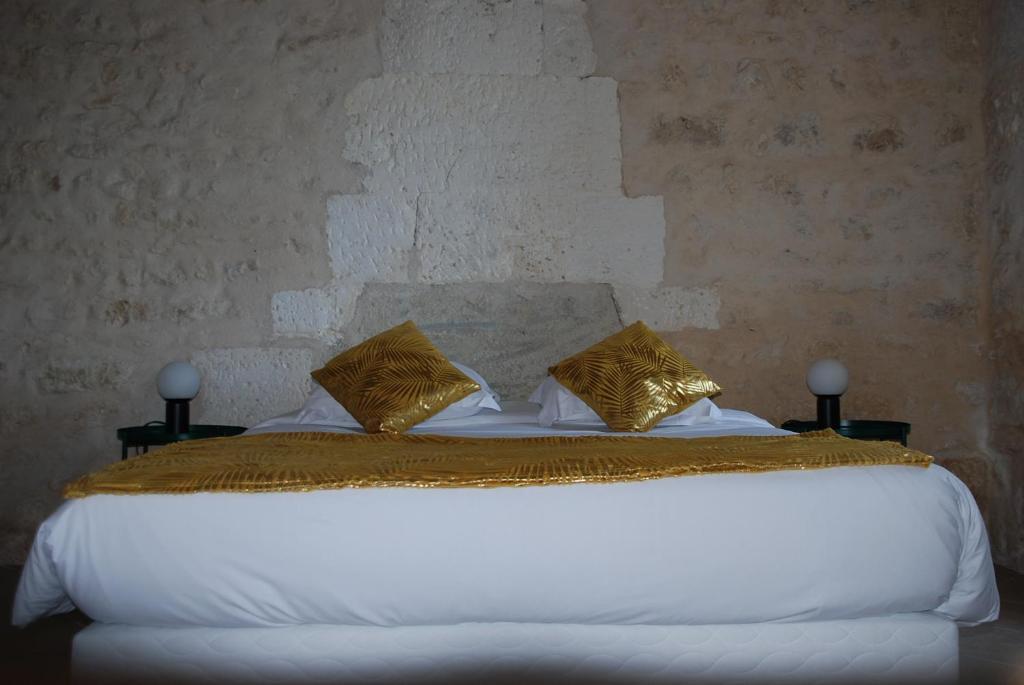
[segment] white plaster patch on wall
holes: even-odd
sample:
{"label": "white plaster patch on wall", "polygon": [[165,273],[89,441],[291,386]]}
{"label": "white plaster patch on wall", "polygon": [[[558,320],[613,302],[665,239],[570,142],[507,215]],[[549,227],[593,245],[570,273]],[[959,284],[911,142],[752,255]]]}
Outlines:
{"label": "white plaster patch on wall", "polygon": [[388,0],[384,7],[380,43],[385,73],[421,73],[504,74],[535,75],[540,73],[543,41],[542,29],[544,10],[540,0],[509,0],[498,2],[480,2],[476,0]]}
{"label": "white plaster patch on wall", "polygon": [[714,289],[673,287],[655,288],[639,288],[622,285],[614,285],[614,295],[624,324],[629,324],[637,320],[643,320],[651,329],[667,331],[688,328],[716,329],[720,327],[718,316],[721,303],[718,293]]}
{"label": "white plaster patch on wall", "polygon": [[326,228],[328,249],[333,278],[328,287],[276,292],[272,296],[271,309],[274,334],[282,336],[335,340],[354,314],[356,300],[365,282],[404,282],[408,280],[416,226],[416,197],[398,193],[385,194],[336,195],[328,199],[327,223]]}
{"label": "white plaster patch on wall", "polygon": [[[617,85],[613,79],[590,77],[597,62],[586,21],[587,6],[578,0],[443,1],[433,2],[390,0],[384,6],[380,40],[385,74],[360,82],[343,102],[349,119],[343,157],[366,167],[364,194],[335,196],[329,199],[327,233],[333,279],[326,290],[287,291],[273,296],[275,334],[322,339],[344,329],[362,284],[418,282],[428,284],[519,281],[622,284],[652,292],[663,278],[665,224],[661,197],[627,198],[622,194],[620,132]],[[648,310],[666,304],[653,295],[643,300]],[[350,299],[331,293],[345,283]],[[687,321],[700,319],[691,303]]]}
{"label": "white plaster patch on wall", "polygon": [[280,335],[317,338],[322,336],[333,325],[335,317],[333,299],[329,293],[321,289],[309,289],[301,291],[285,291],[274,293],[272,297],[272,316],[274,333]]}
{"label": "white plaster patch on wall", "polygon": [[302,405],[311,387],[309,372],[313,368],[311,351],[302,349],[260,348],[229,348],[195,352],[190,361],[200,372],[203,384],[196,402],[197,422],[243,425],[251,425],[265,418],[290,411]]}
{"label": "white plaster patch on wall", "polygon": [[274,334],[279,336],[310,338],[333,343],[338,342],[345,327],[353,319],[357,300],[363,289],[364,282],[332,283],[328,288],[316,288],[299,291],[281,291],[272,295],[272,313]]}
{"label": "white plaster patch on wall", "polygon": [[353,121],[346,134],[345,158],[368,166],[369,172],[363,182],[367,192],[412,192],[478,188],[534,188],[565,192],[579,191],[621,193],[620,126],[616,83],[613,79],[543,76],[530,78],[446,75],[387,75],[362,82],[346,97],[346,111]]}
{"label": "white plaster patch on wall", "polygon": [[469,281],[500,281],[514,279],[545,282],[610,282],[652,287],[661,281],[665,230],[662,198],[658,197],[626,198],[620,195],[576,194],[535,195],[521,192],[475,192],[421,195],[416,246],[420,260],[420,281],[434,283]]}
{"label": "white plaster patch on wall", "polygon": [[331,267],[337,279],[350,282],[404,282],[408,278],[409,257],[414,241],[416,215],[415,198],[395,193],[388,194],[339,195],[328,199],[327,235]]}
{"label": "white plaster patch on wall", "polygon": [[336,342],[345,326],[349,323],[354,315],[356,302],[364,284],[357,282],[336,283],[327,288],[316,288],[299,291],[284,291],[272,294],[273,327],[275,335],[290,337],[303,337]]}
{"label": "white plaster patch on wall", "polygon": [[585,4],[580,0],[545,0],[543,12],[543,32],[544,48],[542,68],[543,73],[582,77],[589,76],[596,67],[597,57],[592,48],[592,43],[585,16],[587,9]]}
{"label": "white plaster patch on wall", "polygon": [[336,337],[350,322],[355,314],[357,301],[364,288],[364,284],[360,282],[347,281],[333,283],[327,290],[330,295],[330,303],[335,314],[331,334]]}

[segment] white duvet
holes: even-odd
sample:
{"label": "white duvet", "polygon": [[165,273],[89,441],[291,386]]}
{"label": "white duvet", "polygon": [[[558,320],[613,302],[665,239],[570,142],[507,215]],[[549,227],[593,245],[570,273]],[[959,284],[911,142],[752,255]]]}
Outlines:
{"label": "white duvet", "polygon": [[[670,478],[632,483],[481,489],[350,489],[304,493],[95,496],[67,502],[41,526],[17,590],[13,619],[17,625],[77,606],[96,621],[141,625],[269,626],[290,624],[425,625],[489,622],[596,624],[710,624],[839,619],[930,611],[965,624],[994,620],[999,608],[985,527],[968,488],[943,468],[885,466]],[[462,435],[525,435],[602,432],[597,425],[581,431],[537,426],[535,408],[454,421],[444,432]],[[654,435],[783,434],[751,414],[724,410],[695,424],[654,430]],[[252,431],[311,430],[280,418]]]}

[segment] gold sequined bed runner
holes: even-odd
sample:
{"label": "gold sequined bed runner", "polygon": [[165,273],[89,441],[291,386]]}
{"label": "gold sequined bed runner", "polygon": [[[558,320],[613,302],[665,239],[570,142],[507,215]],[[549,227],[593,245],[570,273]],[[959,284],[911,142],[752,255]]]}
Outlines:
{"label": "gold sequined bed runner", "polygon": [[67,499],[98,494],[125,494],[304,491],[353,487],[489,487],[636,481],[675,476],[736,472],[746,473],[846,466],[905,465],[927,467],[933,458],[895,443],[851,440],[827,430],[792,436],[731,436],[688,439],[608,436],[552,436],[517,438],[474,438],[419,434],[270,433],[176,443],[149,455],[119,462],[70,483],[63,493]]}

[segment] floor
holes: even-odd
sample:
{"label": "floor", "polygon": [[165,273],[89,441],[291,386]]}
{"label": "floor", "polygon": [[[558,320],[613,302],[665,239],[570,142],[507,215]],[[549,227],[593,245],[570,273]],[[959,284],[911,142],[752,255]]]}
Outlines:
{"label": "floor", "polygon": [[996,573],[1001,603],[1000,619],[996,622],[960,630],[961,668],[961,685],[1024,685],[1024,576],[997,566]]}
{"label": "floor", "polygon": [[[0,683],[46,684],[67,682],[71,640],[74,634],[89,623],[89,619],[77,612],[40,621],[25,629],[20,630],[7,626],[20,567],[0,566],[0,616],[3,620],[0,626]],[[1024,685],[1024,576],[997,566],[997,578],[1002,604],[1001,616],[997,622],[973,628],[961,629],[961,685]]]}

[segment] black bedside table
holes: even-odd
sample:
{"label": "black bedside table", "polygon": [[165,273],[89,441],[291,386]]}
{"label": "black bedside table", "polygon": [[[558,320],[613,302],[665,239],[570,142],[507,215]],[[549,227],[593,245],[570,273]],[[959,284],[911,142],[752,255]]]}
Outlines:
{"label": "black bedside table", "polygon": [[[896,421],[856,420],[841,420],[836,432],[846,437],[863,440],[896,441],[907,447],[907,439],[911,429],[911,424]],[[782,429],[800,433],[812,431],[819,429],[816,421],[788,420],[781,425]]]}
{"label": "black bedside table", "polygon": [[147,425],[119,428],[116,432],[117,437],[122,443],[122,461],[127,459],[129,447],[134,447],[136,456],[140,453],[138,448],[142,447],[142,454],[146,454],[150,446],[164,445],[186,440],[234,436],[246,431],[245,427],[239,426],[204,424],[198,424],[190,425],[187,432],[174,434],[166,432],[164,422],[151,422]]}

